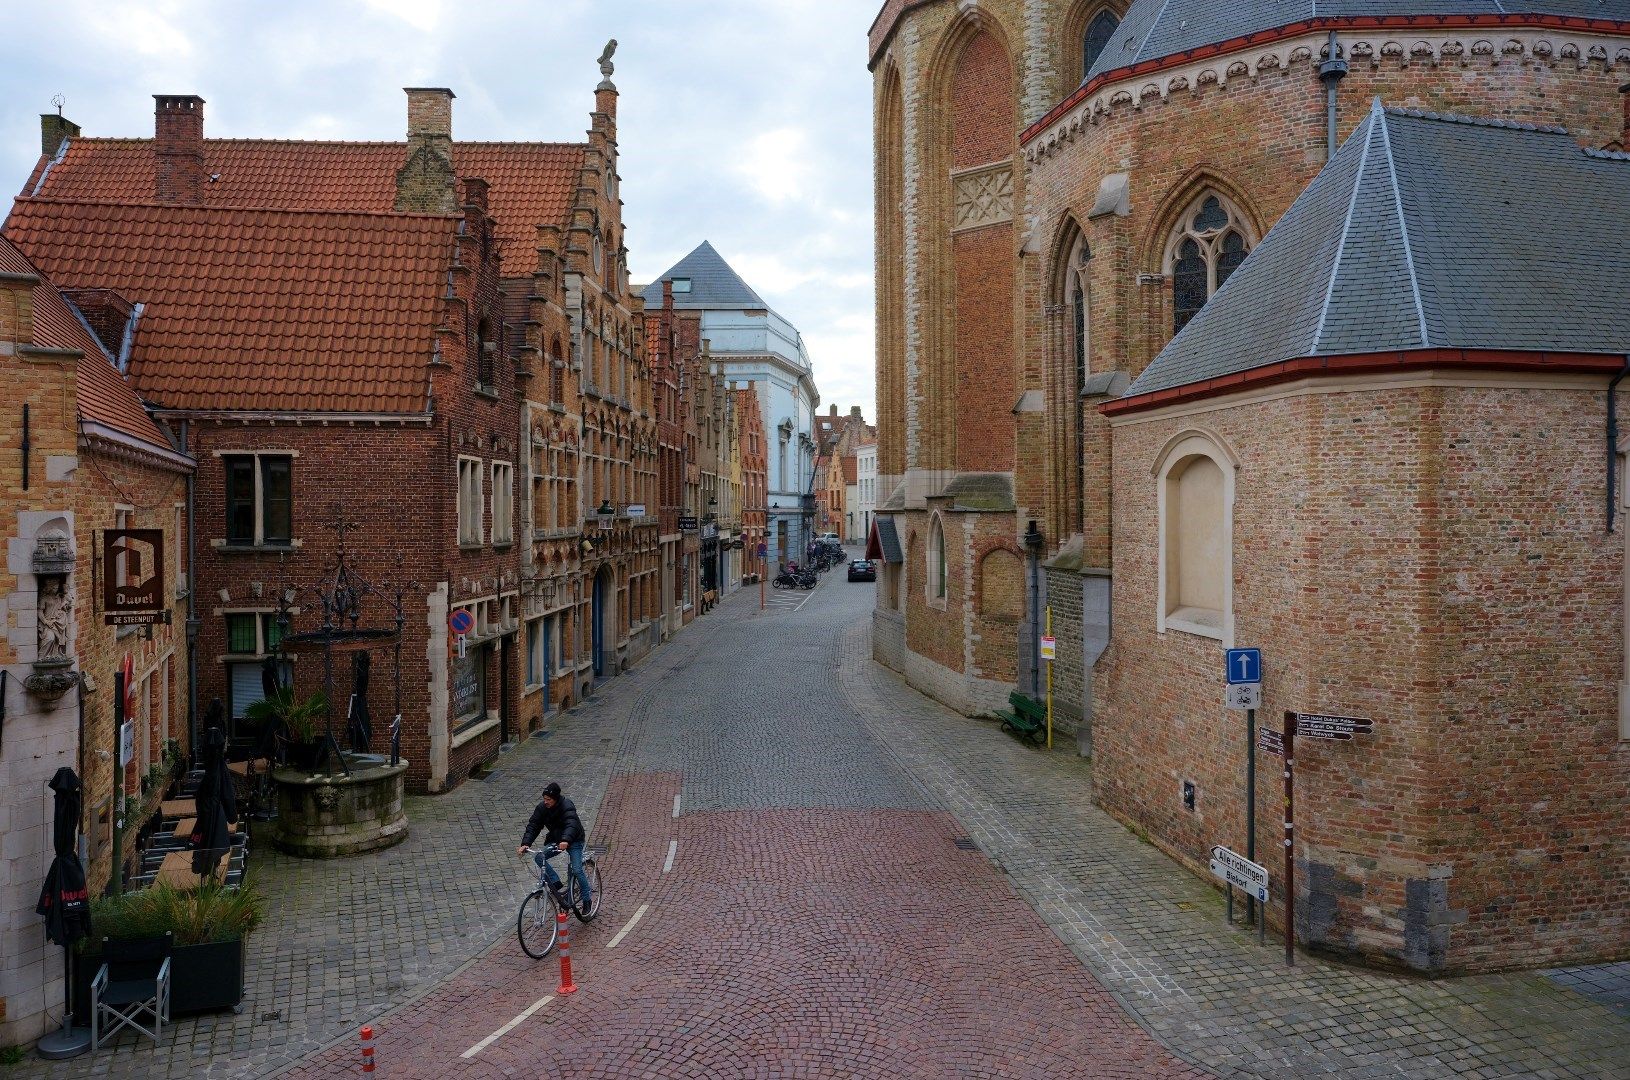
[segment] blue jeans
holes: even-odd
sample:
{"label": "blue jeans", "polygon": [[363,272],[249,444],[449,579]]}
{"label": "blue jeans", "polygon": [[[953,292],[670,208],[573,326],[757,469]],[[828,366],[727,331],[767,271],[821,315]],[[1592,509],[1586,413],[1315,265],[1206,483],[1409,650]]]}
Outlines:
{"label": "blue jeans", "polygon": [[[570,845],[567,851],[571,873],[577,885],[580,906],[586,909],[590,906],[592,899],[591,892],[584,868],[584,842],[579,842]],[[533,852],[536,863],[541,867],[548,882],[553,886],[560,886],[561,882],[552,864],[545,856],[544,852]]]}

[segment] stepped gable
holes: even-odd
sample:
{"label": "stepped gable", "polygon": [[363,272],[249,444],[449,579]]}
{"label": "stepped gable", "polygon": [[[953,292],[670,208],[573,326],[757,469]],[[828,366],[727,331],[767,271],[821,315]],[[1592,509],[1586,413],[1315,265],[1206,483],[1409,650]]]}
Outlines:
{"label": "stepped gable", "polygon": [[767,305],[708,242],[704,241],[681,261],[662,274],[642,292],[648,309],[659,308],[663,305],[662,281],[676,278],[689,278],[693,284],[690,293],[674,292],[673,301],[675,308],[742,309],[768,309]]}
{"label": "stepped gable", "polygon": [[[396,172],[407,158],[408,143],[233,139],[205,139],[202,204],[211,207],[390,212],[396,199]],[[526,142],[453,142],[454,170],[459,177],[478,176],[489,183],[489,211],[498,222],[497,233],[502,245],[502,273],[507,277],[525,277],[537,267],[537,224],[565,224],[577,188],[587,149],[586,144]],[[153,139],[71,138],[57,157],[42,157],[21,194],[63,200],[138,203],[153,200],[156,166]]]}
{"label": "stepped gable", "polygon": [[1189,0],[1134,0],[1111,43],[1101,52],[1088,77],[1254,34],[1316,19],[1396,19],[1414,17],[1473,16],[1485,18],[1532,15],[1630,21],[1630,0],[1346,0]]}
{"label": "stepped gable", "polygon": [[66,289],[110,289],[143,307],[132,343],[128,373],[141,396],[166,408],[421,414],[427,409],[428,376],[459,219],[444,216],[115,204],[21,198],[14,206],[4,232],[46,274]]}
{"label": "stepped gable", "polygon": [[[43,275],[32,296],[32,343],[37,347],[80,351],[84,357],[77,365],[77,404],[81,418],[169,452],[174,450],[117,369],[112,358],[72,305]],[[40,271],[11,241],[0,235],[0,273],[11,275],[40,275]]]}
{"label": "stepped gable", "polygon": [[1377,100],[1369,115],[1228,281],[1132,384],[1126,398],[1211,380],[1292,359],[1443,349],[1601,355],[1622,353],[1630,336],[1630,260],[1609,257],[1602,238],[1630,236],[1630,156],[1583,149],[1564,129],[1381,107]]}

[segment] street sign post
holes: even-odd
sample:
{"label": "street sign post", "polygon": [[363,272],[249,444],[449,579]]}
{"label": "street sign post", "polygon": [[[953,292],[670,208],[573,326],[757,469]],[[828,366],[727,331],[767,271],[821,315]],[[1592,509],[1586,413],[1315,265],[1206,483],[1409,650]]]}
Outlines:
{"label": "street sign post", "polygon": [[1278,757],[1284,757],[1284,747],[1282,733],[1266,727],[1260,730],[1258,734],[1258,748],[1262,751]]}
{"label": "street sign post", "polygon": [[468,608],[457,608],[449,616],[449,626],[456,638],[456,655],[460,658],[466,657],[466,637],[475,629],[475,619],[473,614]]}
{"label": "street sign post", "polygon": [[1232,886],[1241,889],[1261,902],[1266,903],[1269,885],[1269,875],[1266,868],[1223,846],[1217,846],[1212,849],[1210,861],[1211,872],[1217,877]]}
{"label": "street sign post", "polygon": [[1050,661],[1056,659],[1056,638],[1049,635],[1043,635],[1040,640],[1040,654],[1042,659]]}
{"label": "street sign post", "polygon": [[1254,710],[1261,707],[1261,683],[1234,683],[1227,686],[1225,692],[1225,707],[1230,710]]}
{"label": "street sign post", "polygon": [[1256,648],[1238,648],[1226,650],[1226,681],[1231,684],[1236,683],[1260,683],[1262,670],[1261,650]]}

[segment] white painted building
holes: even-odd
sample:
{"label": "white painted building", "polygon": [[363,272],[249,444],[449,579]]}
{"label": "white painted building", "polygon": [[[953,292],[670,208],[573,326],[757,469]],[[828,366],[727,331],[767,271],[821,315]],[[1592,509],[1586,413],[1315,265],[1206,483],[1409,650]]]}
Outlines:
{"label": "white painted building", "polygon": [[797,329],[765,303],[706,241],[644,290],[647,311],[663,306],[662,281],[672,280],[674,308],[702,311],[702,336],[709,341],[712,360],[726,378],[738,384],[751,384],[758,396],[767,439],[768,540],[770,566],[778,566],[789,559],[801,561],[813,534],[814,414],[820,402],[809,356]]}
{"label": "white painted building", "polygon": [[850,543],[864,544],[868,538],[875,513],[877,494],[877,443],[873,441],[856,447],[856,482],[849,496],[849,519],[850,533],[847,538]]}

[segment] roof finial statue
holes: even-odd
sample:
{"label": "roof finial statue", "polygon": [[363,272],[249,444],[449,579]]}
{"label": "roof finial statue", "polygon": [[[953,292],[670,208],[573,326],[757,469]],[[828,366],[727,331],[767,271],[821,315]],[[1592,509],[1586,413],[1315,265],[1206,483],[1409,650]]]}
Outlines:
{"label": "roof finial statue", "polygon": [[614,72],[614,65],[611,60],[618,46],[617,39],[610,39],[598,60],[599,67],[603,77],[602,82],[597,89],[616,89],[610,80]]}

